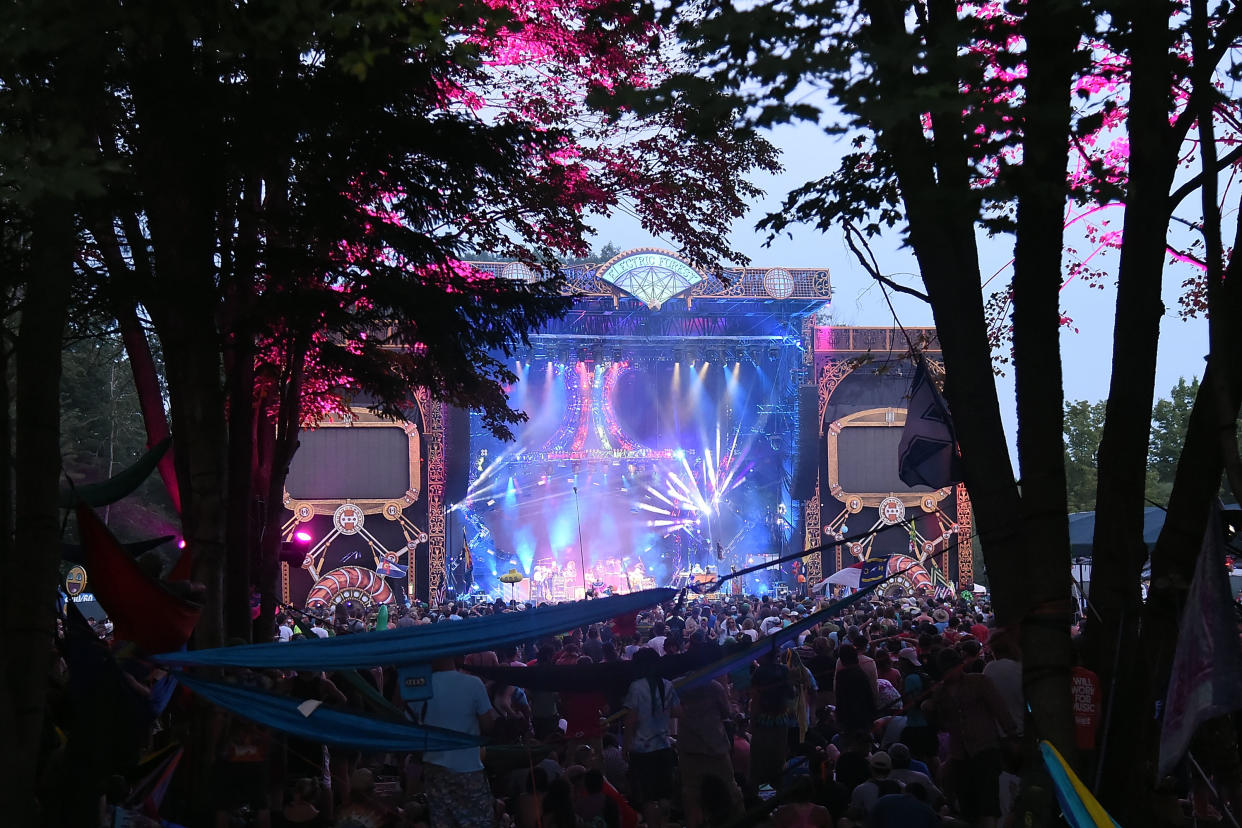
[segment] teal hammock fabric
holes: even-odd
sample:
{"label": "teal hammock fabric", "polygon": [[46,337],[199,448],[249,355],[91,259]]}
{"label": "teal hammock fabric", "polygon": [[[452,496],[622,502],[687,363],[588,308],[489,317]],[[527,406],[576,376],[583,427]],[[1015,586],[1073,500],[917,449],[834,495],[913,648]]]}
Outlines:
{"label": "teal hammock fabric", "polygon": [[375,752],[406,752],[470,748],[483,744],[482,737],[452,731],[355,713],[320,705],[306,716],[299,710],[300,700],[176,673],[177,681],[214,704],[260,725],[317,743]]}
{"label": "teal hammock fabric", "polygon": [[[681,655],[662,657],[652,668],[659,677],[673,679],[683,675],[677,686],[692,689],[720,675],[735,670],[797,638],[803,632],[831,619],[849,606],[868,596],[880,584],[876,584],[829,605],[788,626],[745,646],[722,648],[711,647]],[[498,666],[467,666],[466,670],[483,678],[527,689],[573,692],[606,692],[617,687],[627,687],[631,681],[643,675],[643,667],[632,662],[522,667]]]}
{"label": "teal hammock fabric", "polygon": [[487,650],[564,632],[583,625],[646,608],[673,598],[677,590],[660,588],[625,595],[537,608],[532,610],[384,631],[280,643],[250,645],[163,654],[154,659],[167,666],[229,666],[318,670],[330,671],[385,666],[401,666],[427,663],[437,658]]}

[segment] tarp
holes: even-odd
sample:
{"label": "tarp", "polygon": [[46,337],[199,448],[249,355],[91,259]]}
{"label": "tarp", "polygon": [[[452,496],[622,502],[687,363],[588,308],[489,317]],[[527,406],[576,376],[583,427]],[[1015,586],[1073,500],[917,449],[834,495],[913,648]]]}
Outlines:
{"label": "tarp", "polygon": [[334,670],[427,663],[437,658],[487,650],[559,633],[590,623],[671,600],[677,590],[662,588],[606,598],[555,605],[519,612],[330,638],[229,647],[186,652],[167,653],[156,658],[161,663],[172,666],[228,666],[320,670]]}
{"label": "tarp", "polygon": [[299,700],[178,673],[178,681],[212,703],[263,726],[297,736],[311,742],[375,752],[400,752],[452,750],[477,746],[483,743],[482,737],[385,718],[379,718],[332,708],[315,701]]}

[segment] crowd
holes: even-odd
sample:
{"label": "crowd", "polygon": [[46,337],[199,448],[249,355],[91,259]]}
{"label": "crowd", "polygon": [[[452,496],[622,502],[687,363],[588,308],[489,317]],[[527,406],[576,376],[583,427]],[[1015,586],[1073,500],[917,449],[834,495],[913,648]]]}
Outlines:
{"label": "crowd", "polygon": [[[215,780],[217,825],[332,826],[516,826],[522,828],[717,826],[749,820],[750,824],[848,826],[996,825],[1009,813],[1024,712],[1016,641],[991,627],[987,604],[895,598],[862,603],[692,688],[681,689],[664,664],[701,665],[770,636],[818,609],[810,600],[736,597],[716,600],[691,599],[525,644],[435,662],[430,699],[407,706],[407,716],[423,724],[487,736],[487,748],[405,755],[362,755],[271,734],[235,715],[217,714]],[[473,606],[451,604],[376,612],[363,606],[338,607],[328,618],[292,612],[280,618],[278,641],[365,633],[378,623],[398,628],[522,610],[526,607],[498,600]],[[282,671],[251,672],[236,679],[297,698],[367,710],[368,695],[381,694],[399,707],[395,670],[378,668],[349,675]],[[578,666],[632,662],[624,686],[524,687],[487,677],[492,667]]]}

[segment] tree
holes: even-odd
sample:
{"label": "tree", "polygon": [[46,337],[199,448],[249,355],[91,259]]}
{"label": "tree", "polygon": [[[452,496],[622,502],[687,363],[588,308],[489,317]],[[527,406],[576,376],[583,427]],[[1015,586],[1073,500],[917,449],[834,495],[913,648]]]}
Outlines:
{"label": "tree", "polygon": [[1199,378],[1193,378],[1189,384],[1182,377],[1171,391],[1169,399],[1159,399],[1153,407],[1149,459],[1149,465],[1161,483],[1172,484],[1187,431],[1192,407],[1200,388]]}
{"label": "tree", "polygon": [[1104,420],[1105,406],[1104,402],[1090,403],[1081,400],[1066,403],[1065,420],[1065,456],[1067,487],[1067,506],[1070,512],[1094,510],[1097,482],[1097,453]]}
{"label": "tree", "polygon": [[[151,438],[164,411],[138,310],[142,310],[163,356],[182,527],[208,600],[196,640],[203,646],[250,634],[249,597],[254,585],[272,607],[278,533],[259,529],[274,522],[300,425],[362,393],[385,415],[404,414],[417,387],[453,405],[483,410],[485,422],[501,436],[523,415],[509,410],[501,388],[513,379],[503,360],[510,347],[566,306],[556,268],[561,257],[586,255],[591,216],[630,209],[700,263],[732,257],[722,233],[757,192],[743,175],[776,166],[772,146],[727,124],[705,137],[688,131],[689,106],[670,107],[657,117],[597,116],[588,100],[620,83],[652,83],[669,63],[658,27],[622,3],[543,0],[531,3],[369,0],[344,6],[329,0],[259,1],[183,9],[161,4],[103,4],[70,12],[59,3],[17,5],[6,18],[4,43],[23,41],[0,60],[0,158],[7,186],[17,179],[13,165],[35,159],[45,165],[22,177],[25,273],[41,273],[28,285],[18,341],[18,469],[41,465],[19,492],[25,548],[55,549],[57,441],[28,414],[47,402],[47,382],[37,387],[36,353],[58,352],[71,286],[86,285],[114,314],[125,340]],[[39,560],[38,589],[4,616],[10,630],[4,675],[21,718],[3,725],[10,759],[36,755],[52,620],[53,555]],[[485,249],[542,268],[551,278],[530,284],[488,277],[461,262],[471,249]],[[30,771],[2,774],[17,785],[5,813],[30,813]],[[55,176],[74,180],[86,169],[91,187],[46,187]],[[57,153],[31,154],[34,138]],[[85,797],[99,780],[81,780]]]}

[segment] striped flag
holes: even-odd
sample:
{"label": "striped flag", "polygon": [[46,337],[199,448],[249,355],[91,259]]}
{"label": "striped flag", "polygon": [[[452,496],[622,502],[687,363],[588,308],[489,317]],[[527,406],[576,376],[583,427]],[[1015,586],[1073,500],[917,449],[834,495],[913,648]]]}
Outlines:
{"label": "striped flag", "polygon": [[463,546],[462,545],[464,565],[467,572],[473,571],[473,561],[468,539],[465,530],[462,530]]}

